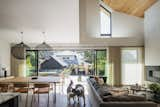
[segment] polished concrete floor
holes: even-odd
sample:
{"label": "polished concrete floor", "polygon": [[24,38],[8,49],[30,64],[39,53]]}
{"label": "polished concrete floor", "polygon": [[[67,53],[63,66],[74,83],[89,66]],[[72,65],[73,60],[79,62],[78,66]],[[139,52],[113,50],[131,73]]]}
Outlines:
{"label": "polished concrete floor", "polygon": [[[85,88],[85,98],[86,104],[84,105],[83,99],[80,99],[80,101],[76,100],[75,103],[71,98],[70,105],[67,100],[67,95],[66,90],[68,85],[71,79],[72,81],[73,79],[74,84],[84,84],[82,85],[86,86],[85,84],[87,83],[86,80],[87,77],[82,77],[82,81],[80,82],[78,82],[78,77],[76,76],[71,76],[65,79],[65,84],[63,85],[63,89],[61,85],[57,85],[57,90],[56,97],[57,95],[56,102],[57,103],[54,103],[54,99],[52,91],[50,94],[49,107],[91,107],[90,104],[90,102],[88,98],[88,93],[86,87]],[[33,95],[29,94],[27,106],[25,104],[26,99],[25,101],[26,96],[25,94],[21,94],[21,98],[19,100],[20,102],[19,107],[47,107],[48,99],[48,98],[47,94],[42,94],[40,95],[39,104],[38,103],[38,98],[36,95],[35,99],[35,101],[34,99],[31,105],[31,100],[32,96]]]}

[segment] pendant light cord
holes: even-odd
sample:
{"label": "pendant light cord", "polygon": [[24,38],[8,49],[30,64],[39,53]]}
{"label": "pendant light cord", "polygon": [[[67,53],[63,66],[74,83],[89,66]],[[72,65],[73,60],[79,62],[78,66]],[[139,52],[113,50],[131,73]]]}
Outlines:
{"label": "pendant light cord", "polygon": [[20,34],[21,38],[21,43],[23,43],[23,32],[20,32],[21,36]]}
{"label": "pendant light cord", "polygon": [[46,39],[45,32],[42,32],[43,36],[43,43],[47,42],[44,40]]}

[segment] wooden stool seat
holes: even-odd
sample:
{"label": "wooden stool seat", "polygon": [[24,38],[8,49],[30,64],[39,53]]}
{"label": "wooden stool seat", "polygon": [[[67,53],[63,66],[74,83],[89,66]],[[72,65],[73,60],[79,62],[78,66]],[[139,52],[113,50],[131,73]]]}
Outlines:
{"label": "wooden stool seat", "polygon": [[33,92],[36,93],[37,95],[37,93],[41,94],[45,93],[49,93],[49,88],[48,87],[44,88],[40,88]]}
{"label": "wooden stool seat", "polygon": [[8,92],[9,86],[10,85],[6,83],[2,84],[1,82],[0,87],[0,92]]}
{"label": "wooden stool seat", "polygon": [[28,93],[28,88],[18,88],[20,89],[15,89],[14,92],[24,93]]}

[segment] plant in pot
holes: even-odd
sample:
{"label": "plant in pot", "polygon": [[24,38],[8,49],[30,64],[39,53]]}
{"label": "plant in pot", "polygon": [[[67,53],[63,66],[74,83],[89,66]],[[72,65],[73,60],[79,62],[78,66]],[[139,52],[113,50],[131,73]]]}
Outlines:
{"label": "plant in pot", "polygon": [[150,90],[152,90],[154,94],[154,98],[160,100],[160,84],[156,83],[151,84],[149,86]]}

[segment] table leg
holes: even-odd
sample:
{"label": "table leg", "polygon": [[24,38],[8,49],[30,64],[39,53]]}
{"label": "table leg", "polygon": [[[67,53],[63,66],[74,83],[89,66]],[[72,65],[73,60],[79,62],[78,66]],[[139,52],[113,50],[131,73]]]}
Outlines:
{"label": "table leg", "polygon": [[54,103],[56,103],[56,83],[54,83]]}

